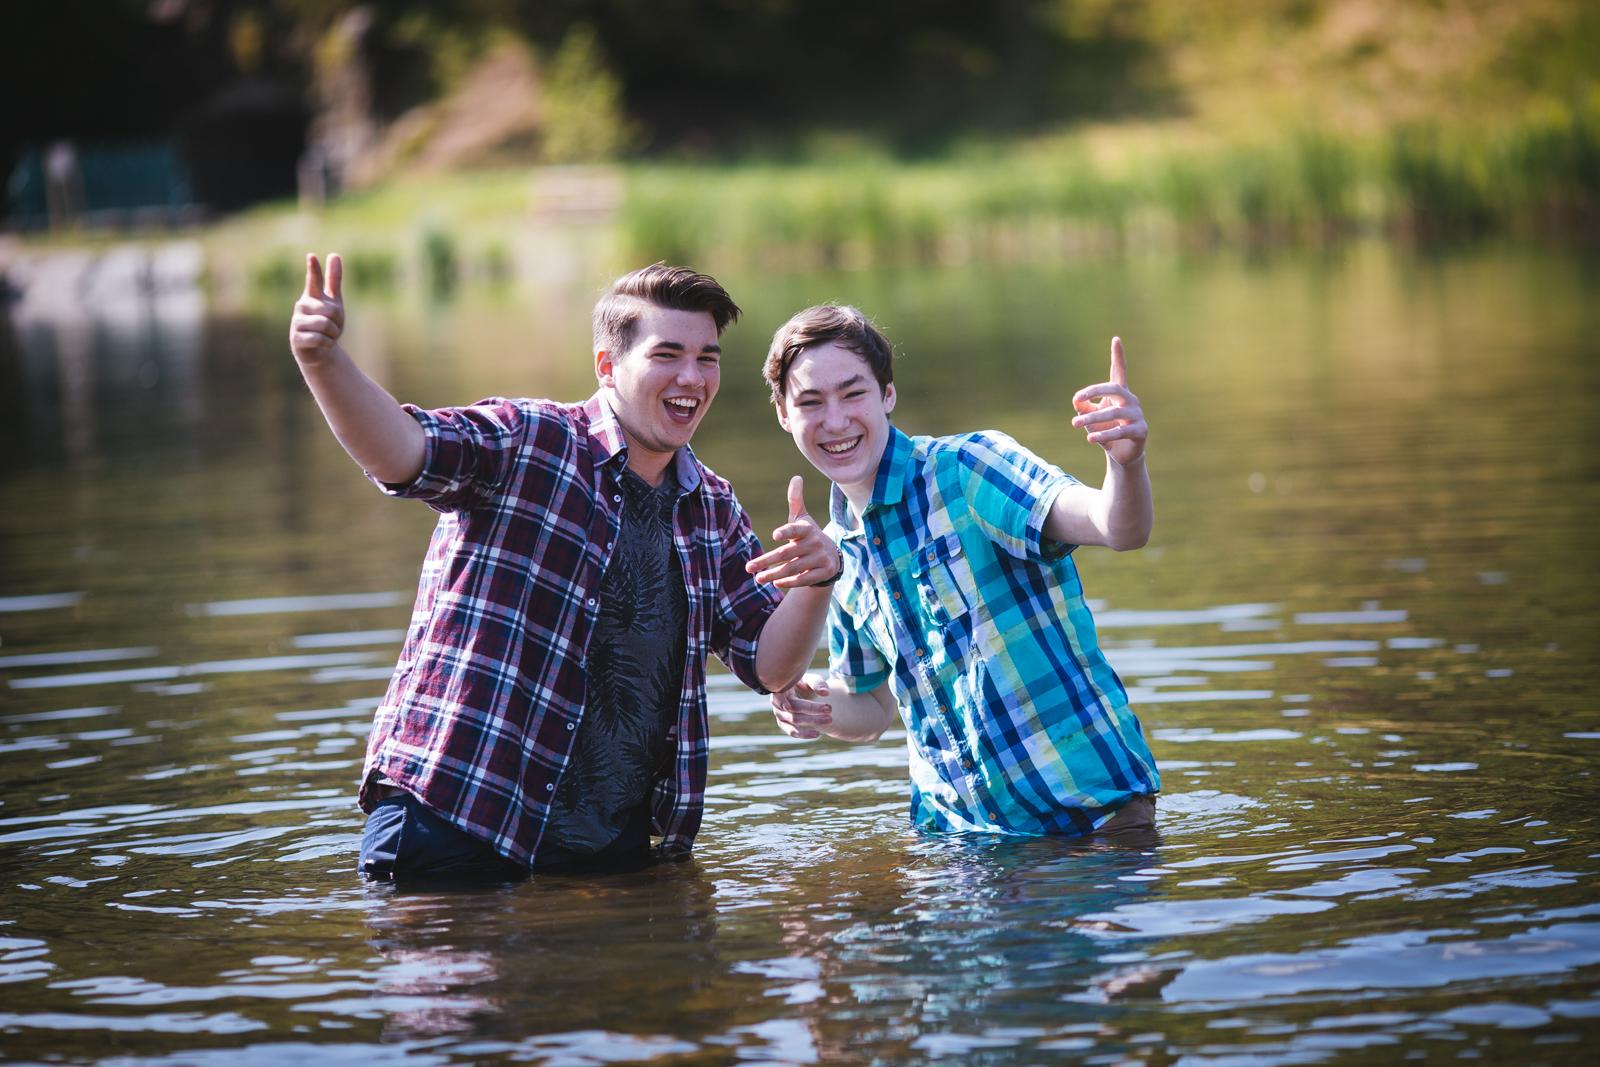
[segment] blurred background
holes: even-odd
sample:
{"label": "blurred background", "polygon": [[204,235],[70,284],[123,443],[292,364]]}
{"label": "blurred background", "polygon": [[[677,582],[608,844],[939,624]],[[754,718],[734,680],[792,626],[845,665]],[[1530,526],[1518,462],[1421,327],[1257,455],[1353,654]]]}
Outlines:
{"label": "blurred background", "polygon": [[1326,242],[1359,231],[1429,240],[1492,233],[1592,234],[1600,179],[1600,13],[1583,0],[1225,0],[1201,5],[1165,0],[886,0],[880,3],[705,0],[67,0],[12,6],[0,53],[11,88],[0,134],[6,229],[15,234],[99,235],[172,229],[202,236],[212,285],[274,282],[299,271],[300,246],[310,233],[341,241],[368,281],[495,279],[533,274],[554,255],[547,230],[600,224],[614,260],[736,258],[765,264],[1035,258],[1086,249]]}
{"label": "blurred background", "polygon": [[[1305,1063],[1408,1058],[1587,1064],[1600,1032],[1600,709],[1600,419],[1600,7],[1585,0],[374,0],[55,0],[4,5],[0,32],[0,988],[0,1060],[224,1065],[318,1062],[616,1062]],[[758,369],[772,330],[798,308],[827,299],[858,303],[897,343],[898,425],[916,434],[995,427],[1096,485],[1105,459],[1067,424],[1071,392],[1106,377],[1109,337],[1119,333],[1149,423],[1157,528],[1147,549],[1077,555],[1108,657],[1125,681],[1163,772],[1160,839],[1132,846],[911,835],[902,732],[861,747],[778,735],[765,700],[714,672],[708,813],[694,862],[635,881],[539,880],[498,894],[401,896],[354,880],[362,743],[401,642],[433,513],[375,493],[329,434],[286,348],[308,251],[344,253],[349,352],[397,397],[434,407],[496,394],[581,399],[593,391],[588,312],[610,277],[659,258],[688,263],[722,280],[746,312],[726,336],[722,391],[694,441],[765,533],[784,520],[787,479],[810,470],[777,428]]]}

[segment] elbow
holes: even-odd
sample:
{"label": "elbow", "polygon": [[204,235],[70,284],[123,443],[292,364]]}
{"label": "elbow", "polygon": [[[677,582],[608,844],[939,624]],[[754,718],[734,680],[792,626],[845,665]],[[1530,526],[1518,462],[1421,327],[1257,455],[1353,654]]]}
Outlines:
{"label": "elbow", "polygon": [[807,667],[803,665],[791,673],[766,675],[758,671],[757,678],[762,688],[771,693],[783,692],[792,688],[800,682],[804,676]]}
{"label": "elbow", "polygon": [[1136,550],[1145,547],[1148,543],[1148,535],[1139,535],[1126,538],[1113,546],[1114,550],[1120,552],[1124,552]]}

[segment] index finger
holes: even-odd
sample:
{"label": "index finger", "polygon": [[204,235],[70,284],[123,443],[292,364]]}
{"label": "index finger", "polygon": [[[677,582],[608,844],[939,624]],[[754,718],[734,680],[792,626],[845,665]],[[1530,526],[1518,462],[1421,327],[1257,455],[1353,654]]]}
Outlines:
{"label": "index finger", "polygon": [[317,256],[313,254],[308,254],[306,260],[306,272],[305,295],[318,300],[324,299],[323,284],[323,271]]}
{"label": "index finger", "polygon": [[342,300],[342,257],[337,253],[331,253],[328,258],[327,278],[329,298],[337,302]]}
{"label": "index finger", "polygon": [[754,573],[789,562],[797,555],[791,543],[785,543],[759,556],[753,558],[747,562],[746,567],[747,572]]}
{"label": "index finger", "polygon": [[1127,374],[1122,343],[1119,337],[1113,337],[1111,344],[1110,381],[1116,385],[1127,386]]}

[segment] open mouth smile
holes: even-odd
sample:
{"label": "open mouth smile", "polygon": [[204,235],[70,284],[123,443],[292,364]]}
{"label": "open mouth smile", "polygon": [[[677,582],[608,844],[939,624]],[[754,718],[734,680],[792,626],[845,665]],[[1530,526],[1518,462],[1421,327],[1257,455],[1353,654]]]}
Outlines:
{"label": "open mouth smile", "polygon": [[675,421],[685,423],[692,421],[701,403],[699,399],[684,397],[672,397],[664,401],[669,417]]}
{"label": "open mouth smile", "polygon": [[819,443],[819,448],[830,456],[843,457],[852,454],[863,438],[859,435],[843,441],[827,443]]}

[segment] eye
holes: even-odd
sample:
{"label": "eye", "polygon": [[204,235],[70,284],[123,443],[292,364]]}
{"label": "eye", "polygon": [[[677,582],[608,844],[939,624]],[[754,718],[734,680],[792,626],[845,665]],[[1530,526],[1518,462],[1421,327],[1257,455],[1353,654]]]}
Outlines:
{"label": "eye", "polygon": [[797,402],[797,406],[801,408],[813,408],[819,406],[819,402],[813,399],[805,399]]}
{"label": "eye", "polygon": [[856,390],[845,394],[845,399],[851,400],[860,398],[865,395],[865,390]]}
{"label": "eye", "polygon": [[699,358],[701,363],[714,366],[719,364],[720,361],[718,356],[712,355],[703,355]]}

